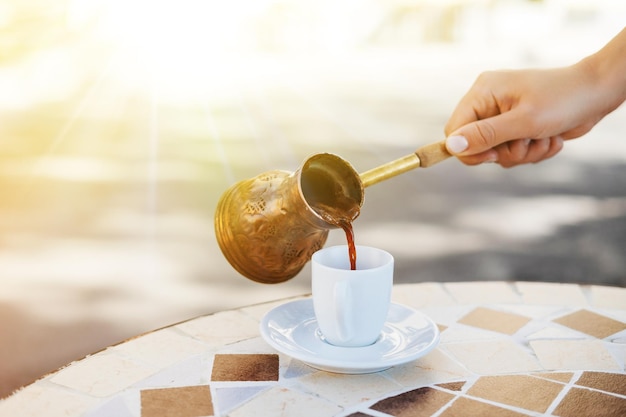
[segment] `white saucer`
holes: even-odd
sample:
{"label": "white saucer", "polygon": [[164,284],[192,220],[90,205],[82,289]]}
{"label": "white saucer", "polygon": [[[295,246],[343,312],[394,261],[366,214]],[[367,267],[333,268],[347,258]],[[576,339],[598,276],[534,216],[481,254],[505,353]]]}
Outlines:
{"label": "white saucer", "polygon": [[387,321],[378,340],[372,345],[361,347],[342,347],[331,345],[322,339],[315,316],[312,299],[305,299],[287,303],[274,308],[263,317],[260,324],[260,331],[267,343],[280,352],[299,360],[315,368],[331,372],[355,374],[378,372],[416,359],[430,352],[439,343],[439,330],[432,320],[423,314],[405,306],[392,303],[388,314]]}

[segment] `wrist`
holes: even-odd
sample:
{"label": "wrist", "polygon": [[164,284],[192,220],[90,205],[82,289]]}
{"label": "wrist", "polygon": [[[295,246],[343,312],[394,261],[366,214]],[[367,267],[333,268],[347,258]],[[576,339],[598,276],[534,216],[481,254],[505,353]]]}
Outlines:
{"label": "wrist", "polygon": [[582,66],[589,75],[592,83],[599,89],[607,107],[607,113],[618,107],[626,100],[626,29],[624,29],[604,47],[597,52],[582,60],[578,65]]}

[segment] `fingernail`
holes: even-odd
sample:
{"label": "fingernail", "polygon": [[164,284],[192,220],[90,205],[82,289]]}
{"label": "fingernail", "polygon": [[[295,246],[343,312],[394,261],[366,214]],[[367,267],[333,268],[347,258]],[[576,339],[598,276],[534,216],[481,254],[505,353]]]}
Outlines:
{"label": "fingernail", "polygon": [[454,136],[449,136],[446,140],[446,146],[449,151],[454,154],[464,152],[468,147],[468,141],[464,136],[456,135]]}
{"label": "fingernail", "polygon": [[491,152],[487,157],[484,162],[487,163],[496,163],[498,160],[498,154],[495,152]]}

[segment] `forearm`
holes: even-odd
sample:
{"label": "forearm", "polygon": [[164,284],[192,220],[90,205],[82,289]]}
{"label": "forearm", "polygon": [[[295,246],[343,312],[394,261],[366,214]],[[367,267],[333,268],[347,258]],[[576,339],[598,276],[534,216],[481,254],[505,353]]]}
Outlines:
{"label": "forearm", "polygon": [[582,60],[580,64],[586,66],[595,84],[601,89],[606,101],[605,102],[607,113],[613,110],[623,103],[626,99],[626,28],[625,28],[599,51]]}

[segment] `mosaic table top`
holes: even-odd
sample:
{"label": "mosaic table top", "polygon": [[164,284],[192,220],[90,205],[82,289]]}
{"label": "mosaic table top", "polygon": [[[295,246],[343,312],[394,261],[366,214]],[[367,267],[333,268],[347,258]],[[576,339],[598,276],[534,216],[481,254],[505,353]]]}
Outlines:
{"label": "mosaic table top", "polygon": [[0,402],[0,416],[175,417],[221,416],[348,416],[352,417],[425,416],[626,416],[626,288],[541,283],[474,282],[470,283],[427,283],[396,285],[392,300],[428,315],[440,329],[440,343],[433,351],[418,359],[380,372],[358,375],[338,374],[317,370],[270,347],[260,335],[259,322],[269,310],[294,299],[279,301],[203,316],[142,335],[73,363],[25,387]]}

